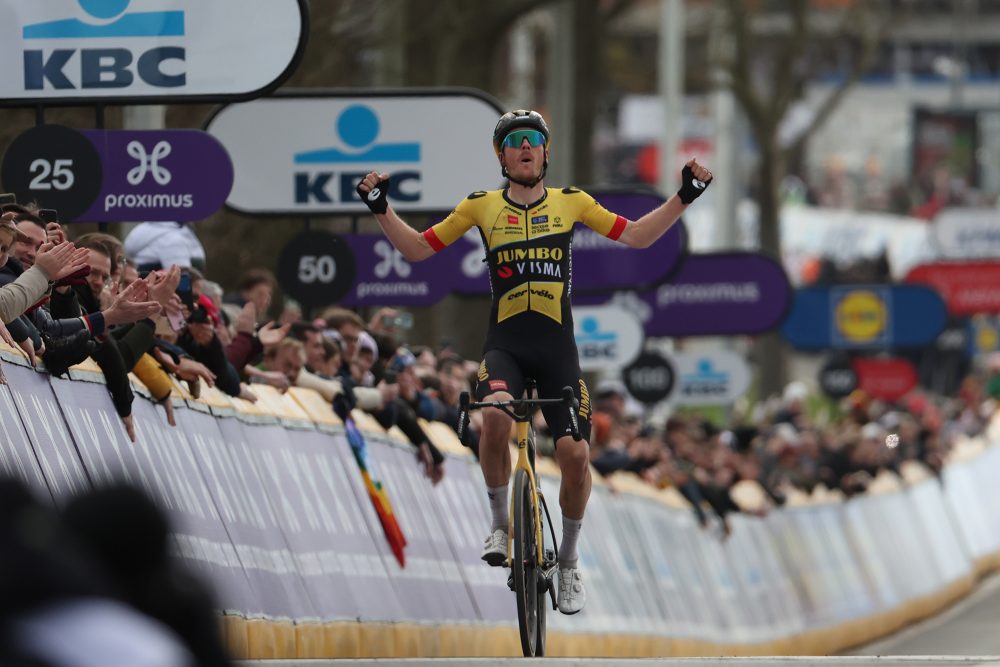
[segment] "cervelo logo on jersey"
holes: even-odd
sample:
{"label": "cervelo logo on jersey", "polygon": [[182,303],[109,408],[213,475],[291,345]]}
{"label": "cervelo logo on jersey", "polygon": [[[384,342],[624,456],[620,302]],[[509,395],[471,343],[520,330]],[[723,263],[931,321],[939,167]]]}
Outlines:
{"label": "cervelo logo on jersey", "polygon": [[[24,90],[123,89],[132,86],[137,78],[147,85],[160,88],[177,88],[186,85],[185,61],[187,53],[180,39],[185,36],[185,12],[180,10],[128,12],[131,0],[77,0],[82,15],[24,25],[22,31],[22,37],[27,46],[42,48],[26,48],[23,53]],[[134,49],[135,38],[149,41],[149,48]],[[75,42],[93,39],[94,47],[75,48]]]}
{"label": "cervelo logo on jersey", "polygon": [[[294,173],[294,200],[296,204],[332,203],[357,201],[355,191],[356,185],[369,172],[358,170],[373,164],[411,165],[420,163],[422,154],[420,142],[376,142],[381,130],[380,120],[372,107],[356,103],[340,112],[334,124],[339,145],[301,151],[294,153],[294,164],[301,166]],[[387,197],[400,202],[421,202],[421,171],[412,169],[392,170]],[[358,169],[346,168],[336,171],[325,165],[356,165]],[[379,196],[374,188],[368,196],[372,201]]]}
{"label": "cervelo logo on jersey", "polygon": [[533,296],[540,297],[552,301],[556,298],[552,292],[544,288],[538,288],[538,289],[528,286],[523,289],[510,293],[506,297],[509,302],[523,297],[529,294]]}

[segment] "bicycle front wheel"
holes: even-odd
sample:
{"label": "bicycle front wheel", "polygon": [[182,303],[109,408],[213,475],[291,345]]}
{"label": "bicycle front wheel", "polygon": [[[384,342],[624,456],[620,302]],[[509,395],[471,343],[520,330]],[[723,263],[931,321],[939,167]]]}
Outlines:
{"label": "bicycle front wheel", "polygon": [[527,657],[542,655],[544,648],[544,640],[539,633],[544,631],[544,600],[539,590],[539,571],[537,560],[535,516],[530,478],[524,470],[518,470],[515,474],[513,489],[514,497],[514,539],[512,557],[512,565],[521,642],[523,655]]}

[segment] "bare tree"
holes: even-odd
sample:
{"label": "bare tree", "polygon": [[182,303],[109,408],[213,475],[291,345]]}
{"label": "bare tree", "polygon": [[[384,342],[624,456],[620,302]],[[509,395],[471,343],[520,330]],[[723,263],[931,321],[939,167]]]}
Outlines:
{"label": "bare tree", "polygon": [[[759,149],[757,193],[761,250],[780,258],[780,188],[792,157],[801,154],[805,144],[842,101],[848,91],[872,65],[879,45],[887,31],[890,17],[883,3],[860,0],[846,1],[833,8],[817,9],[818,4],[804,0],[776,0],[757,2],[742,0],[718,0],[718,9],[722,14],[724,34],[731,40],[717,64],[724,74],[724,78],[744,112]],[[811,118],[791,137],[781,135],[782,124],[795,103],[800,100],[809,82],[815,78],[817,64],[825,57],[847,62],[843,75],[814,109]],[[779,391],[785,383],[787,374],[779,334],[771,333],[762,337],[759,343],[760,388],[762,397]]]}

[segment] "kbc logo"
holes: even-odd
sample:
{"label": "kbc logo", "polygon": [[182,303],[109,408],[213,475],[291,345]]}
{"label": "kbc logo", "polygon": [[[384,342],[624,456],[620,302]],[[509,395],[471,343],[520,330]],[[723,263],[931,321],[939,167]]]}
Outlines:
{"label": "kbc logo", "polygon": [[[180,10],[132,12],[127,11],[131,0],[78,0],[84,18],[66,18],[25,25],[22,30],[22,37],[27,47],[23,53],[24,89],[29,90],[113,89],[131,87],[137,78],[149,86],[161,88],[176,88],[186,85],[185,48],[175,41],[185,35],[185,13]],[[76,48],[76,44],[84,40],[93,40],[94,48]],[[142,46],[143,41],[149,44],[149,48]]]}

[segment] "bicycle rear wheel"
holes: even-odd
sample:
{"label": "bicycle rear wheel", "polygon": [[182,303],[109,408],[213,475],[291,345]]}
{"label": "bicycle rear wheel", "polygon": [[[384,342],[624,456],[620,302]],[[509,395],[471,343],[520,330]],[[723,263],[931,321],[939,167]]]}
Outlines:
{"label": "bicycle rear wheel", "polygon": [[530,479],[525,471],[519,470],[515,472],[514,487],[514,540],[512,556],[512,565],[521,642],[523,655],[529,657],[542,655],[544,651],[545,606],[544,601],[544,588],[540,592],[539,580],[541,574],[537,565],[536,530],[534,508],[531,495],[532,491]]}

